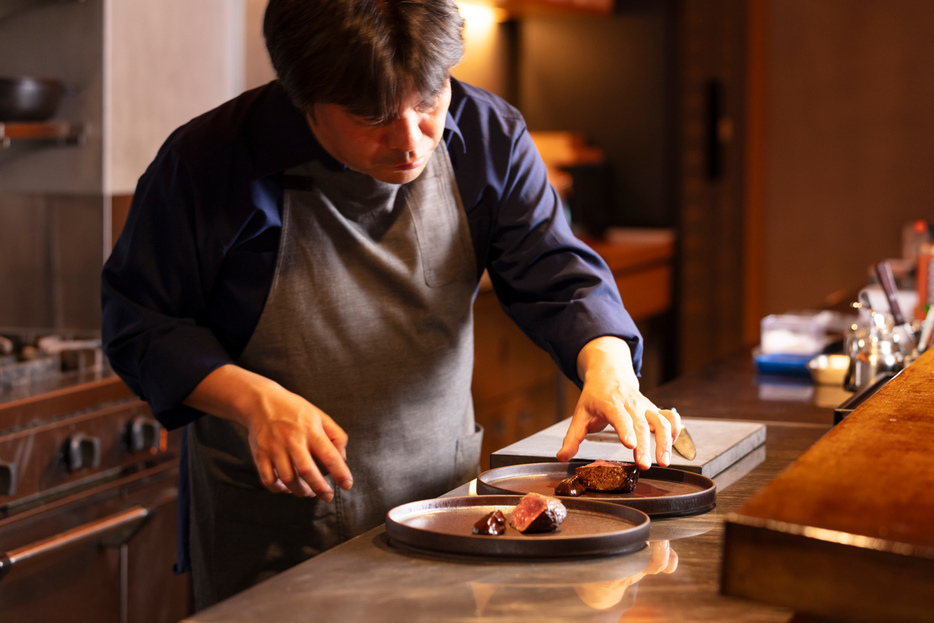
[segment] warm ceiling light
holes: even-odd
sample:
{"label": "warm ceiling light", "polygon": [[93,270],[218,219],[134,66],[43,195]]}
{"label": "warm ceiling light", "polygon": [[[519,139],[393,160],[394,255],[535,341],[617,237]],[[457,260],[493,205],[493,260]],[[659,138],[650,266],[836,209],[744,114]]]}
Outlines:
{"label": "warm ceiling light", "polygon": [[508,13],[503,9],[487,4],[468,2],[456,2],[465,21],[465,30],[470,31],[479,31],[488,29],[493,27],[496,23],[505,21],[508,17]]}

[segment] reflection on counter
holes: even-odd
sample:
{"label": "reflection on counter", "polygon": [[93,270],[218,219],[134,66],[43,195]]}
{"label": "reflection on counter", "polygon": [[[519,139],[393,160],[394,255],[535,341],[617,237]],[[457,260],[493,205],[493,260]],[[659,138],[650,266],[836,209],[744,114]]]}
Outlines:
{"label": "reflection on counter", "polygon": [[776,375],[758,375],[756,379],[759,400],[768,401],[779,401],[810,402],[815,392],[815,387],[810,381],[798,378],[784,377]]}
{"label": "reflection on counter", "polygon": [[816,385],[813,399],[815,405],[822,407],[833,408],[849,399],[854,394],[842,387],[823,385]]}
{"label": "reflection on counter", "polygon": [[775,375],[759,375],[756,379],[759,399],[767,401],[780,401],[803,402],[811,403],[819,407],[834,408],[847,401],[854,393],[841,386],[816,384],[809,380],[793,377],[783,377]]}
{"label": "reflection on counter", "polygon": [[476,605],[476,616],[481,620],[506,620],[518,611],[528,614],[537,611],[547,619],[582,621],[617,621],[635,604],[638,584],[645,576],[674,573],[678,567],[678,556],[668,540],[649,541],[648,547],[635,554],[622,558],[616,557],[603,562],[568,569],[567,581],[555,581],[553,574],[543,573],[537,578],[535,572],[513,567],[495,571],[469,583]]}

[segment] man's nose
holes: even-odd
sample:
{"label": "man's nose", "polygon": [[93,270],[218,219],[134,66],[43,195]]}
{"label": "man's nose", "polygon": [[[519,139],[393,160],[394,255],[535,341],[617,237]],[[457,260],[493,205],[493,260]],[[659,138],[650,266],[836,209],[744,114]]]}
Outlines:
{"label": "man's nose", "polygon": [[391,125],[388,137],[389,148],[404,151],[415,151],[422,135],[419,125],[419,119],[418,114],[414,111],[403,111],[399,116]]}

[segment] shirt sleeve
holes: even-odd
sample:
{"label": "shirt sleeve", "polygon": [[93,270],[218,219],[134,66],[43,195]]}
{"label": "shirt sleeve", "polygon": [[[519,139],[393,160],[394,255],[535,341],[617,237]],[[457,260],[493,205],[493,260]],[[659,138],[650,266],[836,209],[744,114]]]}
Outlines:
{"label": "shirt sleeve", "polygon": [[205,226],[198,222],[198,195],[190,173],[169,150],[159,155],[139,182],[124,229],[102,271],[102,337],[105,351],[113,369],[137,395],[148,402],[157,418],[168,428],[182,426],[201,414],[181,404],[204,376],[233,360],[203,320],[206,310],[206,297],[211,277],[216,272],[211,253],[206,253],[199,231]]}
{"label": "shirt sleeve", "polygon": [[574,235],[566,218],[560,198],[548,180],[546,167],[523,122],[512,143],[508,169],[494,222],[487,268],[496,293],[505,311],[531,339],[548,353],[568,378],[581,387],[576,365],[579,352],[592,339],[607,335],[619,337],[630,345],[635,373],[640,374],[643,347],[642,337],[620,298],[613,275],[602,258]]}

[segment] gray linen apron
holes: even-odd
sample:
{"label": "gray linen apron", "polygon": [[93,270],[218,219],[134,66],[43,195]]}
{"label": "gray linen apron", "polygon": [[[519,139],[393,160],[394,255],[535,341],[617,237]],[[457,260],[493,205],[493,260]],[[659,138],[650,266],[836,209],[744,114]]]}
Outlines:
{"label": "gray linen apron", "polygon": [[191,549],[196,607],[203,608],[383,522],[388,509],[409,501],[435,497],[477,475],[482,432],[475,426],[470,388],[473,362],[473,299],[478,279],[468,226],[446,149],[442,143],[421,175],[408,185],[390,185],[353,171],[333,172],[314,161],[288,173],[279,253],[272,286],[258,324],[238,364],[273,379],[329,414],[350,435],[346,454],[355,483],[349,492],[336,487],[332,502],[269,493],[260,484],[243,426],[208,415],[189,426],[192,496]]}

